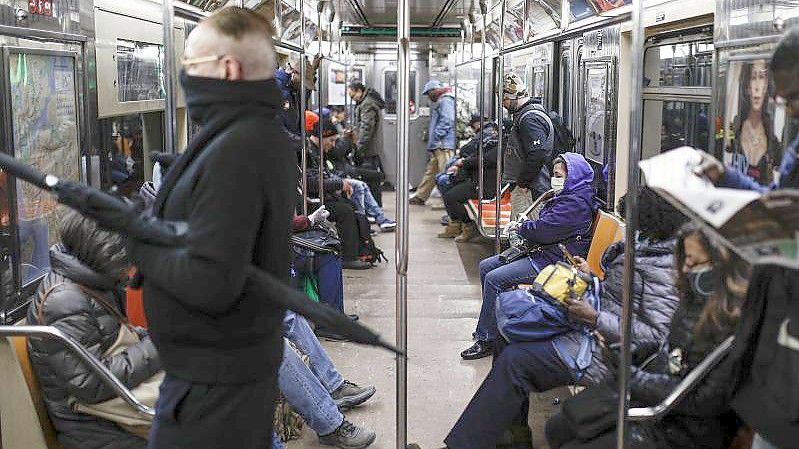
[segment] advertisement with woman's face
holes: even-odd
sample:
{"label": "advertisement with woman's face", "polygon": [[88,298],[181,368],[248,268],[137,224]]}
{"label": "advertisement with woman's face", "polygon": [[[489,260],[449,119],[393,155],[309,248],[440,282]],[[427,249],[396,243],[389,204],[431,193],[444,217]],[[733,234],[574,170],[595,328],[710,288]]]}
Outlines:
{"label": "advertisement with woman's face", "polygon": [[751,177],[764,186],[773,182],[781,160],[783,146],[780,138],[785,121],[784,110],[777,111],[773,102],[774,88],[767,61],[763,58],[749,61],[736,61],[730,63],[727,86],[727,96],[725,120],[724,158],[727,165]]}

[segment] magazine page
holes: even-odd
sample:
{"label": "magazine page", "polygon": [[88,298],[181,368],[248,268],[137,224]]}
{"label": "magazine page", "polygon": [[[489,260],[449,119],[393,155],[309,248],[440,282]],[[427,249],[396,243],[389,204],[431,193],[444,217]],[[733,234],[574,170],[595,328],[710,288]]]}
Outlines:
{"label": "magazine page", "polygon": [[714,187],[709,181],[694,174],[694,170],[701,161],[701,153],[691,147],[682,147],[640,162],[640,167],[646,178],[646,183],[695,220],[702,222],[725,245],[753,264],[777,264],[799,269],[799,190],[783,190],[763,196],[759,192]]}

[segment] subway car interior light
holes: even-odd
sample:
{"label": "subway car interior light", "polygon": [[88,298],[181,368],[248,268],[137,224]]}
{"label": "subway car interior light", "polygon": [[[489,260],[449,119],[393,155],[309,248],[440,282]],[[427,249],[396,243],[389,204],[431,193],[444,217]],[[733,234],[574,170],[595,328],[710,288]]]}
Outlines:
{"label": "subway car interior light", "polygon": [[0,449],[774,449],[799,449],[799,0],[0,0]]}

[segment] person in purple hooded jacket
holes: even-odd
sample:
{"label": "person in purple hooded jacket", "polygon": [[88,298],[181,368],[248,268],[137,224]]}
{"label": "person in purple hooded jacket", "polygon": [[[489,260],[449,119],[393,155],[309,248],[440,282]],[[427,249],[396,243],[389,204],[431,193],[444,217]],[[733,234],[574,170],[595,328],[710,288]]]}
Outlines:
{"label": "person in purple hooded jacket", "polygon": [[491,355],[495,341],[499,337],[495,313],[496,298],[501,292],[519,284],[532,283],[540,270],[563,259],[564,255],[557,245],[563,243],[573,255],[586,257],[590,244],[592,224],[595,213],[592,184],[594,176],[594,171],[584,157],[576,153],[566,152],[554,160],[552,184],[556,194],[542,209],[537,219],[524,221],[512,227],[527,241],[528,247],[533,249],[528,256],[504,265],[496,255],[483,260],[480,264],[481,282],[483,289],[483,304],[474,337],[476,341],[472,346],[461,353],[461,357],[467,360],[475,360]]}

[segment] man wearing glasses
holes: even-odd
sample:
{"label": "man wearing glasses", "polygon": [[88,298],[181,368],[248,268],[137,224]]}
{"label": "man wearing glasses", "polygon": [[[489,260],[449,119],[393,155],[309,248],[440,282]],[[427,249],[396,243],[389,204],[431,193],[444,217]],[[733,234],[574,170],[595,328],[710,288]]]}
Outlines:
{"label": "man wearing glasses", "polygon": [[152,449],[207,448],[265,448],[270,446],[277,387],[277,372],[282,352],[281,324],[285,313],[247,283],[246,274],[249,263],[288,281],[290,224],[293,216],[296,180],[295,158],[281,124],[282,100],[274,78],[276,62],[270,22],[246,8],[223,8],[201,23],[187,39],[181,81],[191,118],[203,126],[167,174],[153,206],[153,214],[164,220],[188,222],[185,245],[179,248],[159,247],[129,239],[128,248],[132,260],[143,275],[145,310],[151,335],[167,374],[161,388],[148,447]]}

